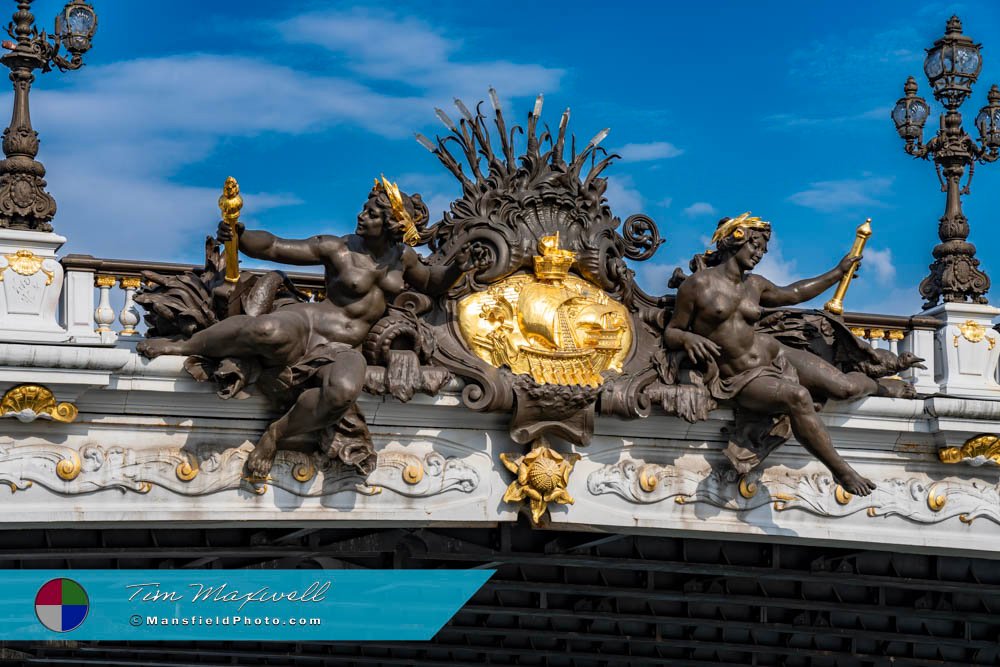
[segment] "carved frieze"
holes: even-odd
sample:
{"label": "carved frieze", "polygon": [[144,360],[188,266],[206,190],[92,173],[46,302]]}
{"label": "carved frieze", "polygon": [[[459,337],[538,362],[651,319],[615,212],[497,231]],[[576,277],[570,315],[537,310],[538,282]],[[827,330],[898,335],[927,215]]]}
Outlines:
{"label": "carved frieze", "polygon": [[420,457],[404,451],[386,451],[369,477],[363,478],[352,468],[320,456],[286,451],[280,452],[270,475],[264,479],[245,476],[244,465],[251,448],[249,444],[236,448],[200,447],[184,448],[158,447],[143,449],[88,444],[78,449],[53,443],[17,444],[0,442],[0,482],[17,492],[36,485],[57,494],[71,496],[113,490],[145,494],[157,486],[178,496],[195,497],[234,491],[263,495],[269,486],[303,498],[328,496],[343,492],[374,495],[386,488],[403,496],[426,498],[452,491],[469,494],[479,486],[480,478],[476,470],[464,460],[431,451]]}
{"label": "carved frieze", "polygon": [[800,511],[819,517],[835,519],[861,514],[868,517],[899,516],[918,523],[933,524],[955,519],[968,524],[981,517],[1000,525],[1000,484],[971,480],[934,481],[924,476],[880,478],[876,488],[869,497],[859,498],[848,493],[827,473],[783,471],[741,476],[730,470],[692,469],[626,458],[615,464],[605,465],[591,472],[587,478],[587,490],[592,495],[614,494],[631,503],[642,505],[669,502],[674,505],[703,505],[734,512],[744,512],[769,507],[773,512]]}

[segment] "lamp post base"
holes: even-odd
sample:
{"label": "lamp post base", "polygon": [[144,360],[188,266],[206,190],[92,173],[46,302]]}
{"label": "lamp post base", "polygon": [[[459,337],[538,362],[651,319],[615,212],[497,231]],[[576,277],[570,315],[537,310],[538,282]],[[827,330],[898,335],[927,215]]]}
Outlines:
{"label": "lamp post base", "polygon": [[[970,302],[978,304],[987,304],[988,300],[985,296],[991,285],[989,277],[979,269],[979,261],[971,254],[952,254],[942,255],[939,251],[941,244],[933,251],[936,259],[930,266],[930,274],[920,283],[919,291],[925,302],[924,309],[932,308],[942,300],[946,303],[959,303]],[[975,248],[970,244],[964,244],[971,247],[974,254]]]}

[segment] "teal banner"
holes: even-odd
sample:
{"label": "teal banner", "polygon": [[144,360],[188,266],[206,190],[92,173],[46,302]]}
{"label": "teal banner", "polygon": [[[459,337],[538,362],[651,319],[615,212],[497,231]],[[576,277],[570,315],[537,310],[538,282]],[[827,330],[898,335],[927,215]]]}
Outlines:
{"label": "teal banner", "polygon": [[0,640],[78,639],[82,640],[429,640],[493,574],[493,570],[4,570],[0,572]]}

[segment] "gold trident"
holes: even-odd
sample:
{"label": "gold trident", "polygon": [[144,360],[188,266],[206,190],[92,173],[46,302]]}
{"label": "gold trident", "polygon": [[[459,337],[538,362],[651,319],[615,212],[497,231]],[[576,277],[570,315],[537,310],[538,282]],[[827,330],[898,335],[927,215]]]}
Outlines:
{"label": "gold trident", "polygon": [[[840,281],[833,297],[825,304],[824,309],[834,314],[839,315],[843,314],[843,300],[853,277],[857,267],[857,263],[854,263]],[[858,256],[862,254],[867,241],[872,234],[871,221],[869,217],[865,222],[856,229],[856,236],[849,256]]]}
{"label": "gold trident", "polygon": [[223,192],[218,201],[218,205],[222,214],[223,221],[229,225],[232,235],[230,239],[225,244],[226,271],[225,280],[230,283],[238,282],[240,274],[239,268],[238,239],[236,228],[243,202],[236,179],[230,176],[226,180],[223,188]]}

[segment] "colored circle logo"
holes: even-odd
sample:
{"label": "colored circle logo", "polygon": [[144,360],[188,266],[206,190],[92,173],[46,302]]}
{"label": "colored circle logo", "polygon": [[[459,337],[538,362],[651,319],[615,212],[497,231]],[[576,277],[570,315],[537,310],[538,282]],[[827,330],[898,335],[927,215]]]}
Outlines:
{"label": "colored circle logo", "polygon": [[89,610],[89,599],[85,590],[76,582],[67,578],[58,578],[49,581],[40,588],[35,599],[35,610],[37,618],[47,628],[56,632],[68,632],[74,630],[84,622]]}

